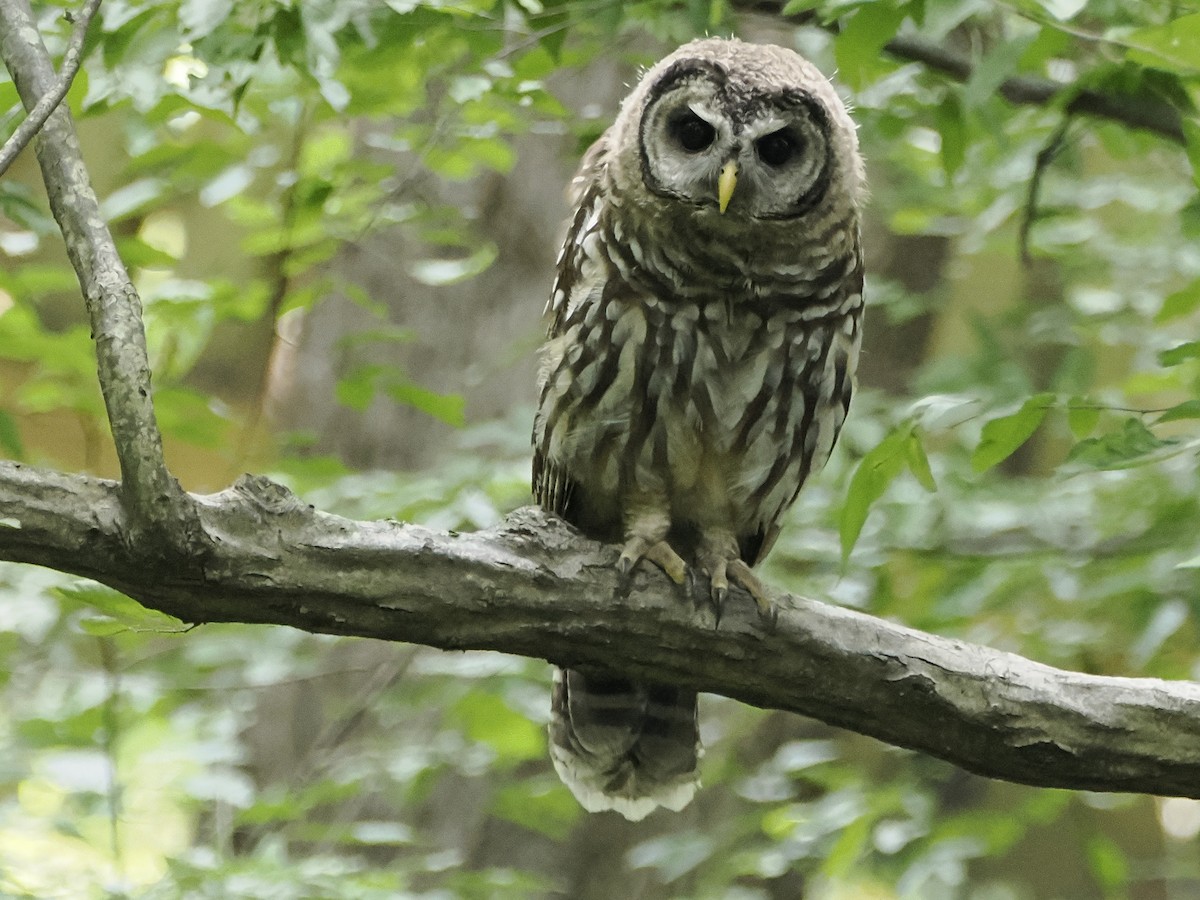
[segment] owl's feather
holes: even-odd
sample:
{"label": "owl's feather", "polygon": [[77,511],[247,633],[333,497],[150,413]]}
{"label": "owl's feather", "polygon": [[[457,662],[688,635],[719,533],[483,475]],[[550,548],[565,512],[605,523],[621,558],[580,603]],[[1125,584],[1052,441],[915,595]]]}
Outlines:
{"label": "owl's feather", "polygon": [[[575,205],[548,308],[549,332],[539,368],[539,404],[533,430],[535,500],[600,539],[623,543],[622,566],[647,558],[671,573],[687,560],[712,580],[714,603],[722,602],[728,580],[740,581],[766,610],[765,590],[749,570],[770,550],[782,516],[810,475],[825,464],[848,410],[859,346],[863,287],[858,208],[865,189],[853,124],[832,87],[817,70],[790,50],[723,40],[703,40],[686,45],[651,69],[624,102],[615,123],[587,153],[569,192]],[[698,782],[695,694],[667,686],[638,684],[607,675],[567,671],[556,676],[551,733],[555,767],[587,809],[613,809],[637,819],[658,804],[675,809],[688,802]],[[736,185],[726,210],[718,200],[717,180],[736,170]]]}

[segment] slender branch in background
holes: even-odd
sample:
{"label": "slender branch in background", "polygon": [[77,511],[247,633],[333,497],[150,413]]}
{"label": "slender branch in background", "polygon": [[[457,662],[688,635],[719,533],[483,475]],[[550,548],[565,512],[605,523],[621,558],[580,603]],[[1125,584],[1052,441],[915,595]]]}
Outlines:
{"label": "slender branch in background", "polygon": [[120,736],[119,706],[121,693],[120,672],[112,639],[108,637],[97,637],[99,655],[106,674],[107,692],[102,708],[103,747],[108,767],[106,787],[110,850],[116,869],[123,875],[124,864],[120,831],[122,803],[122,788],[119,778],[117,762],[117,743]]}
{"label": "slender branch in background", "polygon": [[[1165,101],[1143,96],[1124,96],[1107,94],[1088,88],[1079,88],[1032,76],[1018,75],[1005,78],[997,89],[1001,95],[1013,104],[1045,106],[1065,95],[1071,98],[1065,103],[1064,110],[1068,115],[1082,115],[1111,120],[1130,127],[1149,131],[1181,145],[1185,142],[1181,115],[1178,109]],[[949,75],[959,81],[968,81],[975,69],[967,57],[915,36],[899,36],[886,43],[883,50],[897,58],[921,63],[929,69]]]}
{"label": "slender branch in background", "polygon": [[[99,379],[122,473],[123,515],[129,519],[128,538],[139,552],[150,557],[163,553],[201,555],[204,547],[197,511],[167,469],[152,400],[149,360],[139,298],[119,255],[84,165],[78,139],[68,110],[60,104],[52,111],[34,143],[52,211],[60,227],[87,306],[96,347]],[[51,60],[40,38],[28,0],[0,0],[0,53],[26,108],[32,110],[56,89],[57,80]]]}
{"label": "slender branch in background", "polygon": [[1042,178],[1049,167],[1063,150],[1067,133],[1072,119],[1067,115],[1036,155],[1034,170],[1031,177],[1019,229],[1018,245],[1022,262],[1027,268],[1033,263],[1029,244],[1030,234],[1037,217]]}
{"label": "slender branch in background", "polygon": [[[1014,75],[1003,80],[997,90],[1009,102],[1019,105],[1047,106],[1062,97],[1069,98],[1063,106],[1066,113],[1110,120],[1134,128],[1151,132],[1181,145],[1185,143],[1181,112],[1167,101],[1145,96],[1117,95],[1028,75]],[[969,57],[915,35],[899,35],[886,43],[882,50],[897,59],[919,63],[931,70],[939,72],[961,82],[969,81],[976,68]],[[836,32],[837,24],[821,24],[811,11],[783,17],[781,13],[785,5],[779,0],[734,0],[733,6],[738,9],[784,18],[790,22]]]}
{"label": "slender branch in background", "polygon": [[73,28],[53,90],[43,95],[24,120],[0,149],[0,177],[4,174],[68,93],[82,61],[82,49],[90,23],[102,0],[86,0],[83,8],[75,17]]}
{"label": "slender branch in background", "polygon": [[[230,480],[248,468],[246,462],[251,454],[260,429],[268,417],[268,409],[272,388],[272,373],[276,365],[283,338],[279,330],[281,313],[293,286],[289,266],[294,255],[293,235],[297,213],[299,178],[291,180],[281,196],[281,247],[264,260],[270,291],[266,308],[262,314],[262,320],[270,323],[270,337],[251,404],[241,428],[231,460],[228,475]],[[309,130],[310,110],[306,104],[293,129],[289,157],[285,164],[286,170],[294,172],[298,170]]]}

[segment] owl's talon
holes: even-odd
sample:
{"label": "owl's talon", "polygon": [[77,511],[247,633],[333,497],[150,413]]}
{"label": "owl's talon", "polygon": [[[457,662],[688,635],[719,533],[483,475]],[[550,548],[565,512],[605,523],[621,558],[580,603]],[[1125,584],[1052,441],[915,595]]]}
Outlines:
{"label": "owl's talon", "polygon": [[684,561],[666,541],[660,541],[646,550],[643,558],[657,565],[673,581],[678,585],[684,585],[687,579],[688,567]]}
{"label": "owl's talon", "polygon": [[639,561],[645,560],[654,564],[678,585],[683,585],[687,582],[689,571],[685,562],[666,541],[659,541],[651,544],[644,539],[635,537],[629,540],[624,546],[616,565],[623,581],[631,581],[633,569]]}
{"label": "owl's talon", "polygon": [[768,629],[773,631],[777,623],[778,617],[778,609],[771,599],[765,586],[762,582],[744,561],[737,559],[729,562],[729,574],[749,592],[755,603],[761,619]]}

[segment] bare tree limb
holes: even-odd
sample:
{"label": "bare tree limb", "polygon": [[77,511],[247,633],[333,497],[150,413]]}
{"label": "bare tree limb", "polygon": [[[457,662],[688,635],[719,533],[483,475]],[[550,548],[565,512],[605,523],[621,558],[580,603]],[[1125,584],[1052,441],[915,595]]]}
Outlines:
{"label": "bare tree limb", "polygon": [[81,65],[83,44],[91,21],[102,0],[86,0],[83,8],[75,18],[74,25],[53,90],[42,97],[0,149],[0,177],[4,174],[61,102],[68,92]]}
{"label": "bare tree limb", "polygon": [[[1129,127],[1151,132],[1181,145],[1185,143],[1180,110],[1166,100],[1140,95],[1109,94],[1077,84],[1064,84],[1035,76],[1015,75],[1004,79],[997,90],[1008,102],[1019,105],[1047,106],[1064,99],[1063,110],[1070,115],[1079,115],[1109,120]],[[961,82],[969,81],[976,69],[969,57],[919,36],[908,34],[895,36],[883,46],[884,52],[898,59],[917,63]],[[785,4],[779,0],[735,0],[735,7],[780,17]],[[811,10],[784,17],[798,24],[809,24],[836,32],[837,24],[821,25]]]}
{"label": "bare tree limb", "polygon": [[[1069,98],[1063,106],[1066,113],[1110,120],[1137,129],[1149,131],[1181,145],[1185,143],[1180,111],[1168,102],[1140,95],[1134,96],[1110,95],[1090,88],[1063,84],[1037,77],[1017,75],[1003,79],[998,89],[999,93],[1013,104],[1044,106],[1058,101],[1060,97]],[[884,44],[884,51],[897,58],[917,62],[932,70],[944,73],[959,81],[969,81],[975,68],[968,58],[917,36],[901,35]]]}
{"label": "bare tree limb", "polygon": [[[98,374],[121,468],[124,512],[130,519],[125,534],[139,552],[152,557],[165,548],[191,548],[198,555],[202,550],[198,517],[185,493],[167,469],[152,402],[149,361],[139,299],[100,212],[98,199],[91,185],[68,110],[59,104],[51,111],[34,144],[53,213],[61,229],[86,302],[97,350]],[[0,53],[27,110],[33,110],[56,90],[57,78],[27,0],[0,0]]]}
{"label": "bare tree limb", "polygon": [[513,514],[498,528],[475,534],[447,534],[391,522],[355,522],[313,510],[277,484],[248,476],[223,493],[194,498],[213,549],[200,568],[167,560],[155,568],[130,553],[116,483],[0,462],[0,558],[48,566],[99,580],[152,607],[191,622],[273,623],[314,631],[413,642],[446,649],[491,649],[548,660],[561,665],[600,667],[734,697],[757,706],[790,710],[945,759],[980,774],[1036,785],[1104,791],[1128,791],[1200,797],[1200,684],[1094,676],[1062,671],[1006,653],[908,629],[860,613],[793,596],[782,598],[778,626],[764,634],[751,598],[738,591],[717,630],[698,620],[691,603],[658,572],[640,573],[627,597],[619,593],[614,549],[586,540],[557,519],[529,507]]}

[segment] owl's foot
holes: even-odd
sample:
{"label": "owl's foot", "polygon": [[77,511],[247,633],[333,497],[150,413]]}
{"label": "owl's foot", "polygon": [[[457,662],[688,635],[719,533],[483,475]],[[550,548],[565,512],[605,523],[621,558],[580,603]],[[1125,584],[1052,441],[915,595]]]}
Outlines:
{"label": "owl's foot", "polygon": [[653,563],[678,585],[686,584],[688,570],[686,564],[666,540],[652,541],[639,535],[629,539],[624,546],[617,564],[618,570],[624,579],[630,577],[634,566],[643,559]]}
{"label": "owl's foot", "polygon": [[764,584],[738,554],[737,546],[732,536],[721,533],[704,534],[698,558],[699,567],[709,576],[711,585],[711,600],[719,622],[731,579],[745,589],[753,598],[762,620],[772,630],[777,622],[778,612],[770,597]]}

